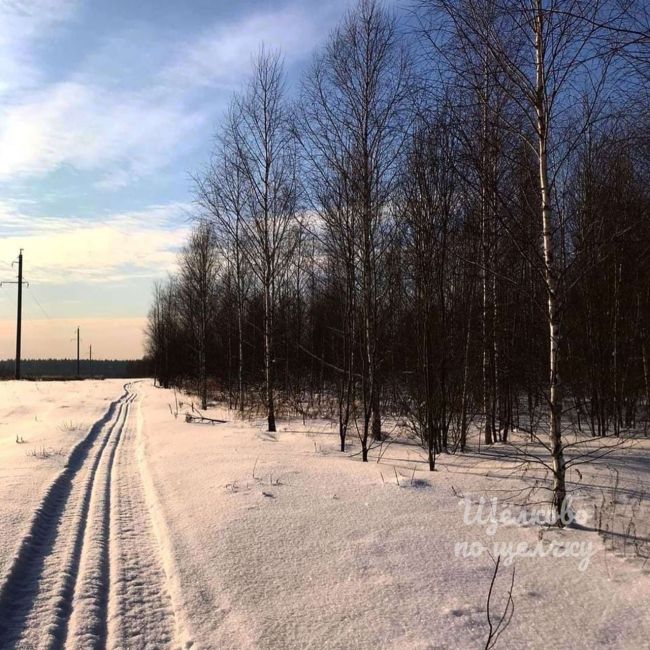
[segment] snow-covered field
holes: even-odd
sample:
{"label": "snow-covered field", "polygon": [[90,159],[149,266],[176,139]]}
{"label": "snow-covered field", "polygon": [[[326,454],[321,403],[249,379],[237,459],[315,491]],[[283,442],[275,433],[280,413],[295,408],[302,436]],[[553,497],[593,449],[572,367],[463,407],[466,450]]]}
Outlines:
{"label": "snow-covered field", "polygon": [[[361,464],[354,439],[349,453],[339,454],[335,428],[326,422],[280,422],[278,434],[265,433],[262,422],[243,422],[221,408],[211,412],[226,424],[186,423],[182,415],[190,398],[181,395],[180,415],[174,418],[175,396],[146,380],[125,386],[122,381],[47,383],[0,383],[0,580],[0,648],[90,647],[133,648],[484,648],[487,637],[486,599],[495,564],[487,551],[503,556],[491,607],[493,623],[500,619],[515,565],[513,617],[496,648],[650,648],[650,567],[627,549],[606,547],[593,528],[594,509],[608,492],[611,471],[581,466],[578,525],[565,530],[550,529],[522,521],[517,494],[536,480],[535,471],[523,473],[501,457],[504,449],[439,458],[439,472],[428,473],[421,450],[406,440],[374,451],[371,463]],[[607,462],[620,471],[616,498],[623,506],[648,484],[650,445],[646,440],[629,452],[617,452]],[[499,526],[488,521],[489,504],[479,499],[494,499]],[[634,524],[642,529],[642,509]]]}
{"label": "snow-covered field", "polygon": [[105,412],[109,404],[121,391],[124,381],[111,380],[86,382],[24,382],[6,381],[0,383],[0,574],[5,575],[9,560],[46,490],[63,467],[72,448],[87,435],[90,428]]}

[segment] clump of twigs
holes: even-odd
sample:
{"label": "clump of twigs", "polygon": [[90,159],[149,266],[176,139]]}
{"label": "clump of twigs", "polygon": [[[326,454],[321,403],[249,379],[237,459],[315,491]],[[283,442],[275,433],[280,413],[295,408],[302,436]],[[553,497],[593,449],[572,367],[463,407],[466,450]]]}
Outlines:
{"label": "clump of twigs", "polygon": [[226,423],[228,421],[209,417],[202,413],[191,402],[191,411],[185,413],[185,421],[188,423],[197,422],[201,423],[216,424]]}
{"label": "clump of twigs", "polygon": [[64,456],[65,454],[64,450],[61,448],[57,450],[49,447],[42,446],[42,447],[33,449],[28,452],[27,451],[27,455],[41,460],[45,460],[51,457],[56,455],[60,456]]}
{"label": "clump of twigs", "polygon": [[177,419],[179,411],[179,403],[177,393],[175,387],[173,391],[174,394],[175,408],[172,408],[172,406],[170,403],[169,406],[170,412],[175,419]]}
{"label": "clump of twigs", "polygon": [[65,421],[60,425],[59,425],[58,429],[63,432],[74,432],[82,430],[85,426],[79,422],[75,422],[71,420],[67,420],[69,421]]}
{"label": "clump of twigs", "polygon": [[515,567],[513,566],[509,588],[507,594],[506,603],[501,614],[495,620],[492,610],[492,599],[499,570],[501,557],[497,556],[488,594],[486,605],[486,614],[488,626],[488,634],[485,646],[485,650],[489,650],[495,647],[500,637],[510,624],[514,611],[514,606],[513,591],[515,576]]}
{"label": "clump of twigs", "polygon": [[595,527],[604,542],[606,549],[614,553],[627,557],[641,559],[645,565],[650,559],[650,503],[644,490],[640,490],[631,494],[626,494],[620,490],[618,470],[613,469],[613,478],[611,488],[602,491],[600,504],[595,506]]}
{"label": "clump of twigs", "polygon": [[226,483],[225,489],[231,493],[237,493],[239,490],[239,486],[237,481],[236,480],[232,482],[227,484]]}

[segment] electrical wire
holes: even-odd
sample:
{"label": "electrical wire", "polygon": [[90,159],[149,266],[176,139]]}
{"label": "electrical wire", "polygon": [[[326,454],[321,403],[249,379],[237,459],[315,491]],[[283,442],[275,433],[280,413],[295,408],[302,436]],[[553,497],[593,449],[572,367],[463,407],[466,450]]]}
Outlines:
{"label": "electrical wire", "polygon": [[48,320],[51,320],[51,318],[40,302],[36,296],[33,291],[33,289],[29,290],[29,294],[36,303],[39,308],[44,315]]}

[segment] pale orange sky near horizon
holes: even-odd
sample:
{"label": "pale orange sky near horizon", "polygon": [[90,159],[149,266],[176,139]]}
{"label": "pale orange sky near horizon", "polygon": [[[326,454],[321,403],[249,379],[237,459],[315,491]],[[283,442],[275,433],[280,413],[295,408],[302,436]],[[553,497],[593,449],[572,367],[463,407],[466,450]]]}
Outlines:
{"label": "pale orange sky near horizon", "polygon": [[[93,345],[93,359],[132,359],[141,358],[144,353],[144,332],[147,318],[87,318],[85,319],[40,319],[24,320],[22,328],[22,351],[21,355],[22,359],[45,358],[76,358],[76,327],[80,326],[81,344],[81,358],[88,358],[89,346]],[[0,359],[13,359],[15,355],[16,320],[0,320]]]}

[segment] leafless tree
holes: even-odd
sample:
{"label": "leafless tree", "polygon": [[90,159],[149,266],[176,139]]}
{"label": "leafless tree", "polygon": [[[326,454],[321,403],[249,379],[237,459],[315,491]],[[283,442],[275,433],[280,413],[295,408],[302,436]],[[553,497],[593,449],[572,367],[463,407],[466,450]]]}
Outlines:
{"label": "leafless tree", "polygon": [[[297,217],[297,201],[296,152],[291,126],[291,115],[285,98],[283,65],[279,54],[262,49],[256,59],[253,73],[246,91],[234,99],[224,138],[227,183],[221,191],[216,185],[223,177],[218,177],[199,186],[200,197],[211,209],[213,215],[227,231],[235,245],[235,255],[243,254],[262,287],[264,308],[263,336],[264,344],[264,366],[268,427],[270,431],[276,431],[274,393],[274,311],[278,279],[290,261],[295,243],[294,231],[299,225]],[[219,198],[224,192],[228,193],[225,200]]]}
{"label": "leafless tree", "polygon": [[219,268],[216,234],[211,223],[203,220],[194,229],[180,255],[179,294],[181,302],[181,315],[186,329],[190,334],[190,344],[192,351],[196,354],[199,379],[199,394],[203,411],[207,408],[208,357],[212,348],[210,334],[216,311],[216,291]]}
{"label": "leafless tree", "polygon": [[435,469],[435,455],[448,448],[448,435],[452,414],[451,401],[453,378],[464,367],[448,358],[454,349],[451,324],[453,316],[450,295],[459,286],[451,272],[457,259],[453,258],[451,250],[453,238],[458,225],[455,221],[458,213],[460,185],[454,162],[455,151],[455,135],[443,112],[433,118],[421,122],[413,135],[403,181],[403,201],[402,216],[413,288],[415,330],[418,334],[418,351],[419,371],[415,376],[415,403],[421,406],[417,413],[427,448],[430,471]]}
{"label": "leafless tree", "polygon": [[[625,436],[648,426],[650,394],[650,255],[647,215],[650,198],[650,145],[645,131],[648,97],[642,83],[648,30],[633,26],[634,1],[612,12],[615,0],[415,0],[424,59],[413,61],[410,33],[380,2],[361,0],[320,49],[304,78],[295,111],[287,108],[280,57],[262,50],[245,90],[236,95],[218,132],[211,164],[197,179],[198,212],[212,224],[221,265],[216,268],[203,356],[198,351],[200,281],[182,268],[155,291],[148,329],[148,349],[161,384],[196,388],[210,375],[218,392],[227,383],[229,404],[265,413],[272,429],[276,413],[338,417],[341,451],[353,426],[360,433],[362,460],[367,460],[372,441],[390,434],[383,421],[418,430],[432,469],[439,452],[471,449],[486,443],[515,445],[548,469],[556,511],[562,511],[570,468],[589,456],[577,453],[581,433]],[[479,436],[471,436],[473,420],[484,427]]]}
{"label": "leafless tree", "polygon": [[210,165],[204,173],[195,177],[197,192],[197,201],[202,215],[214,224],[219,246],[227,264],[228,278],[234,285],[237,338],[237,408],[243,413],[245,403],[244,376],[244,330],[245,304],[250,288],[248,260],[250,253],[247,247],[248,230],[245,223],[248,207],[248,187],[243,171],[237,160],[237,151],[234,141],[237,136],[239,120],[239,112],[234,104],[229,111],[222,130],[217,140],[217,146]]}
{"label": "leafless tree", "polygon": [[[381,438],[380,383],[380,352],[378,347],[380,267],[392,234],[391,198],[395,190],[398,166],[407,130],[409,97],[412,90],[408,56],[399,43],[395,18],[375,0],[362,0],[355,9],[349,12],[331,36],[323,52],[316,60],[305,82],[303,100],[302,139],[317,182],[316,202],[344,270],[346,293],[346,328],[348,332],[359,322],[361,391],[363,402],[363,422],[360,435],[364,461],[367,461],[371,424],[374,437]],[[348,378],[345,403],[349,405],[354,351],[345,354]],[[340,426],[347,427],[345,415]]]}
{"label": "leafless tree", "polygon": [[[535,267],[544,282],[548,336],[548,390],[550,450],[552,459],[554,503],[558,513],[562,510],[566,494],[565,476],[566,472],[562,439],[563,389],[560,372],[563,351],[561,327],[565,304],[567,265],[565,223],[556,200],[565,165],[581,133],[598,118],[602,91],[611,80],[613,50],[607,46],[610,34],[617,28],[607,0],[572,0],[496,1],[488,3],[491,11],[481,11],[477,4],[468,0],[432,0],[429,5],[444,16],[454,39],[462,41],[463,47],[480,54],[486,62],[486,82],[503,91],[518,109],[523,125],[516,134],[535,153],[537,164],[537,210],[542,233],[540,253],[534,260]],[[588,105],[580,120],[572,109],[578,101]],[[501,122],[499,128],[508,129],[509,125]]]}

